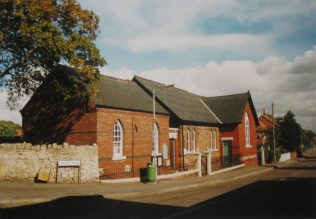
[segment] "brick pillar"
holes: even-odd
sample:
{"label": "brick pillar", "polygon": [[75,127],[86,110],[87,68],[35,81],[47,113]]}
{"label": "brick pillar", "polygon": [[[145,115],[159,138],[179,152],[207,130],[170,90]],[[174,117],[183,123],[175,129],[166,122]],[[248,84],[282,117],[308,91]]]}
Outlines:
{"label": "brick pillar", "polygon": [[211,152],[209,151],[206,152],[207,160],[207,175],[210,175],[212,171],[211,156]]}
{"label": "brick pillar", "polygon": [[202,176],[202,154],[200,153],[199,152],[197,161],[198,175],[199,177]]}

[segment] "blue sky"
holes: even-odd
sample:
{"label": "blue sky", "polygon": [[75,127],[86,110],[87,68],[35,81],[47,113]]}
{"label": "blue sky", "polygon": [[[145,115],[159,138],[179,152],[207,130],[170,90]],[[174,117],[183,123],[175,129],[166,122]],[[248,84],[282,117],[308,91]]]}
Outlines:
{"label": "blue sky", "polygon": [[257,61],[271,55],[281,56],[291,59],[312,48],[315,43],[316,33],[314,14],[316,9],[315,1],[232,1],[214,1],[210,0],[204,1],[152,1],[140,0],[122,1],[118,0],[108,1],[94,0],[90,1],[81,1],[83,7],[93,10],[101,17],[101,34],[96,42],[109,63],[109,69],[115,71],[123,67],[139,71],[156,68],[165,67],[174,69],[204,64],[211,60],[221,62],[228,60],[246,60]]}
{"label": "blue sky", "polygon": [[[312,0],[246,0],[242,1],[214,0],[162,0],[158,1],[150,0],[80,0],[82,7],[92,10],[100,17],[100,33],[96,43],[102,54],[108,62],[107,66],[101,69],[102,73],[121,78],[132,78],[134,74],[165,83],[175,83],[177,87],[183,88],[202,95],[211,96],[251,91],[257,111],[261,112],[264,107],[271,111],[271,102],[275,102],[276,112],[280,115],[291,109],[297,116],[298,121],[306,128],[316,130],[316,46],[316,1]],[[20,122],[21,120],[17,112],[9,113],[2,100],[1,105],[2,116]]]}

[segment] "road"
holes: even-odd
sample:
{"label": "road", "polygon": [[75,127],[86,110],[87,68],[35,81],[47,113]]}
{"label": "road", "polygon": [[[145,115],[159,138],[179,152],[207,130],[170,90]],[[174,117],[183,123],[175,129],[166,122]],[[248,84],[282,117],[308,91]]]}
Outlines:
{"label": "road", "polygon": [[161,194],[155,196],[143,197],[121,200],[106,199],[101,196],[90,196],[62,198],[51,202],[27,206],[5,209],[0,209],[0,218],[243,218],[247,217],[254,218],[316,218],[316,153],[289,166],[275,169],[266,173],[203,187],[185,190],[180,192],[173,192]]}
{"label": "road", "polygon": [[165,216],[168,218],[184,218],[182,217],[195,218],[208,217],[217,218],[221,217],[228,218],[243,218],[247,217],[256,218],[260,217],[269,218],[273,217],[300,218],[316,218],[316,157],[311,157],[300,161],[290,166],[276,169],[268,173],[249,177],[221,184],[183,191],[180,193],[175,193],[161,194],[156,197],[146,197],[135,199],[132,201],[151,204],[162,204],[172,206],[185,207],[185,209],[171,215]]}

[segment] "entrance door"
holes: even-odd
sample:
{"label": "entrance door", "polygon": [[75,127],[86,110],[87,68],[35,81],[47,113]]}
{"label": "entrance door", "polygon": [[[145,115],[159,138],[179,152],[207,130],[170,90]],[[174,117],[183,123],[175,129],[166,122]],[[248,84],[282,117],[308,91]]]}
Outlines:
{"label": "entrance door", "polygon": [[232,161],[232,141],[228,140],[229,141],[224,140],[226,141],[223,141],[223,165],[226,166],[230,166]]}
{"label": "entrance door", "polygon": [[176,140],[174,139],[170,139],[169,143],[170,147],[170,155],[171,165],[172,169],[176,169],[176,153],[175,148]]}

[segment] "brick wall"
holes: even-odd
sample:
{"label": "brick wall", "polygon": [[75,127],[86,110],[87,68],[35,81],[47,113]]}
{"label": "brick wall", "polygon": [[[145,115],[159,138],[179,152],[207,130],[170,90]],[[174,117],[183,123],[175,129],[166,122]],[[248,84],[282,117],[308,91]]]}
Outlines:
{"label": "brick wall", "polygon": [[[181,135],[181,145],[182,143],[182,137],[183,139],[183,147],[187,149],[188,145],[188,128],[190,131],[190,145],[192,149],[192,143],[193,129],[195,132],[195,143],[196,151],[198,151],[203,154],[207,151],[210,150],[211,142],[211,138],[210,133],[214,133],[215,130],[216,134],[216,140],[217,150],[213,150],[212,153],[212,170],[216,170],[221,168],[221,164],[220,159],[221,149],[220,138],[219,129],[216,127],[201,126],[193,125],[184,125],[179,128]],[[188,164],[191,165],[196,160],[197,156],[197,155],[192,154],[192,152],[191,151],[187,151],[187,155],[184,156],[184,165]],[[215,144],[215,140],[214,135],[212,137],[213,145]]]}
{"label": "brick wall", "polygon": [[[257,155],[257,143],[256,126],[254,117],[248,102],[245,108],[243,115],[242,122],[238,124],[233,124],[223,125],[220,129],[221,145],[223,145],[223,139],[232,139],[232,152],[233,156],[238,157],[240,156],[241,161],[247,166],[256,165],[258,164]],[[246,147],[245,130],[245,114],[247,111],[250,125],[250,139],[251,147]]]}
{"label": "brick wall", "polygon": [[[147,167],[148,162],[150,162],[153,148],[153,117],[152,113],[138,112],[104,108],[97,108],[97,143],[99,147],[99,165],[105,175],[113,173],[111,177],[115,178],[120,177],[131,177],[139,175],[139,168]],[[123,128],[123,156],[126,156],[126,159],[120,160],[112,160],[113,152],[113,126],[117,120],[120,122]],[[164,143],[169,148],[169,116],[165,115],[158,115],[156,117],[156,121],[159,131],[159,152],[162,153]],[[161,168],[160,172],[166,172],[166,168]],[[168,160],[170,160],[170,150],[168,156]],[[135,172],[130,172],[136,169]],[[164,163],[166,166],[166,159]]]}
{"label": "brick wall", "polygon": [[88,112],[81,116],[79,120],[75,121],[77,122],[72,125],[71,131],[65,136],[64,142],[65,142],[76,145],[87,144],[91,145],[92,144],[97,143],[97,113],[95,112]]}
{"label": "brick wall", "polygon": [[57,174],[57,162],[63,160],[79,160],[81,163],[81,182],[97,182],[99,178],[98,165],[98,148],[96,145],[90,146],[86,145],[76,146],[66,144],[60,145],[55,144],[43,145],[34,145],[25,143],[17,144],[0,144],[0,180],[16,180],[33,181],[36,179],[40,169],[44,169],[50,173],[49,178],[49,182],[56,182],[56,176],[58,176],[58,182],[78,183],[78,168],[70,167],[59,168]]}
{"label": "brick wall", "polygon": [[[240,123],[238,129],[239,127],[240,148],[240,152],[243,158],[243,161],[246,166],[257,165],[258,165],[257,152],[257,141],[256,126],[255,122],[254,117],[250,108],[249,103],[247,103],[241,124]],[[245,132],[245,113],[247,112],[249,118],[250,130],[250,143],[251,147],[246,147]]]}
{"label": "brick wall", "polygon": [[[89,120],[91,116],[86,114],[86,100],[78,98],[65,98],[64,94],[53,86],[55,84],[48,81],[42,84],[21,111],[22,117],[22,121],[24,140],[33,144],[50,144],[54,143],[61,144],[66,142],[68,136],[73,130],[80,120],[81,124],[82,124]],[[84,143],[78,142],[80,144],[90,144],[96,142],[92,140]]]}

